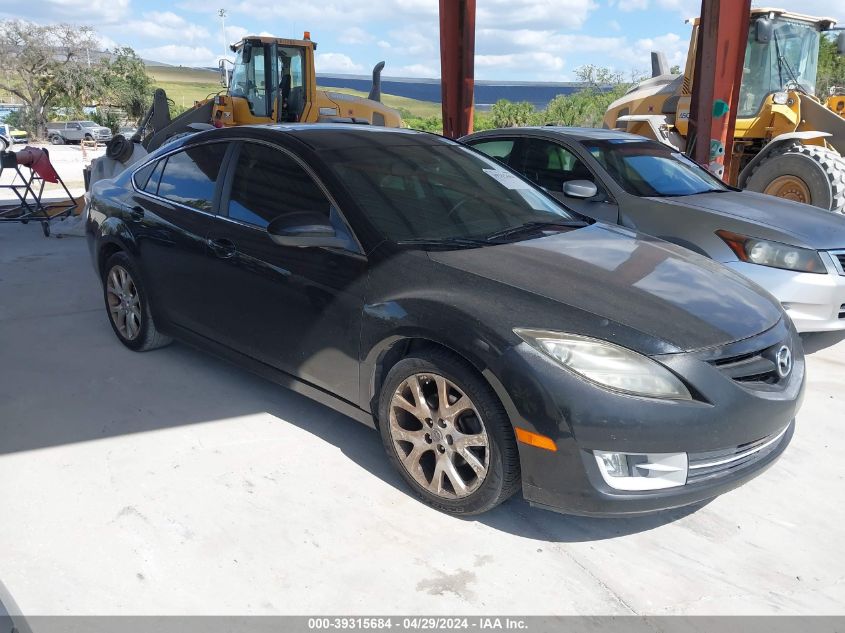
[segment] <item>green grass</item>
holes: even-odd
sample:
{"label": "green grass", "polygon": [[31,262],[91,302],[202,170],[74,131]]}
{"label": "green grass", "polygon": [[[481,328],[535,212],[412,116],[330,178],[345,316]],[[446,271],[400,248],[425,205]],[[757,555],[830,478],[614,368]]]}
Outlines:
{"label": "green grass", "polygon": [[[382,95],[382,102],[386,105],[392,108],[406,110],[416,117],[423,118],[441,114],[441,105],[438,103],[418,100],[384,93]],[[321,89],[362,97],[366,97],[368,93],[347,88],[337,88],[325,86],[320,86]]]}
{"label": "green grass", "polygon": [[[171,67],[149,66],[146,73],[151,76],[155,87],[164,89],[171,100],[177,105],[189,107],[196,101],[203,100],[223,89],[219,82],[219,75],[216,71],[179,67]],[[382,101],[387,106],[409,112],[412,116],[423,118],[441,114],[441,106],[437,103],[417,100],[389,94],[382,94]],[[368,93],[346,88],[338,88],[322,85],[317,88],[363,97]]]}

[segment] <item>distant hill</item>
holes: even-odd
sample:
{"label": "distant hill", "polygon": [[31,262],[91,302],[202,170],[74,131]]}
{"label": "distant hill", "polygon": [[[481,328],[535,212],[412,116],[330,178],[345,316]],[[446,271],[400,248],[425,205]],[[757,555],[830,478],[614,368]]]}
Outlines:
{"label": "distant hill", "polygon": [[[585,84],[577,82],[475,81],[475,106],[481,110],[487,109],[498,100],[527,101],[542,110],[556,95],[570,94],[584,88]],[[177,97],[184,95],[187,105],[210,94],[220,91],[219,77],[217,69],[174,66],[145,60],[147,71],[170,95],[169,85]],[[404,78],[383,76],[382,81],[382,92],[386,95],[385,102],[394,107],[407,107],[412,104],[395,105],[388,103],[387,95],[439,105],[441,98],[441,79],[429,78]],[[318,73],[317,77],[320,88],[335,88],[367,94],[371,85],[371,75]],[[171,96],[178,103],[178,99]]]}

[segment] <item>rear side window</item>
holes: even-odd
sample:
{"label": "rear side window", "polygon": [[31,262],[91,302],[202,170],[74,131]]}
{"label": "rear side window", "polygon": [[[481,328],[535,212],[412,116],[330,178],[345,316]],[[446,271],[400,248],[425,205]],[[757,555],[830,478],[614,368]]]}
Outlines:
{"label": "rear side window", "polygon": [[511,157],[515,144],[515,140],[511,139],[500,139],[480,142],[471,144],[472,147],[501,162],[507,164]]}
{"label": "rear side window", "polygon": [[[216,182],[226,149],[227,143],[210,143],[189,148],[172,154],[164,161],[159,162],[164,164],[157,192],[160,197],[203,211],[212,212]],[[148,186],[155,180],[155,174],[149,178]]]}
{"label": "rear side window", "polygon": [[[158,162],[153,162],[143,167],[136,172],[133,177],[135,187],[139,190],[146,190],[147,184],[154,169],[158,164]],[[155,194],[155,191],[150,192]]]}
{"label": "rear side window", "polygon": [[244,143],[240,151],[229,197],[228,217],[265,229],[271,221],[287,213],[307,211],[320,213],[329,219],[331,203],[311,176],[289,155],[274,147],[253,143]]}

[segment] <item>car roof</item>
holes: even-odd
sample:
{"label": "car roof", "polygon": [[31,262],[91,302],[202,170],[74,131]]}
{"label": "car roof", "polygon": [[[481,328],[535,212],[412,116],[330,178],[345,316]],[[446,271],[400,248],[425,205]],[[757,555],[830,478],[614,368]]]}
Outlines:
{"label": "car roof", "polygon": [[204,141],[215,138],[246,137],[268,140],[280,140],[285,137],[292,138],[316,151],[333,150],[357,147],[416,145],[420,146],[449,145],[455,142],[438,135],[404,128],[392,128],[360,124],[332,123],[323,123],[301,124],[270,124],[241,126],[204,131],[186,138],[184,143]]}
{"label": "car roof", "polygon": [[500,136],[506,134],[512,136],[564,136],[577,141],[588,140],[651,140],[642,136],[620,131],[600,128],[572,127],[547,125],[543,126],[508,128],[502,128],[494,130],[488,130],[465,136],[462,140],[481,138],[485,136]]}

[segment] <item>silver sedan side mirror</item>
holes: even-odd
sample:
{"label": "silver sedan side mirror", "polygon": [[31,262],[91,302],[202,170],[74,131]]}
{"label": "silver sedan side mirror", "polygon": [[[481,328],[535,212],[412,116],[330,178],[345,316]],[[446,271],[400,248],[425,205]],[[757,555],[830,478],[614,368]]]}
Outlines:
{"label": "silver sedan side mirror", "polygon": [[564,195],[574,198],[586,199],[595,196],[598,192],[598,188],[592,181],[586,180],[572,180],[564,183],[563,190]]}

